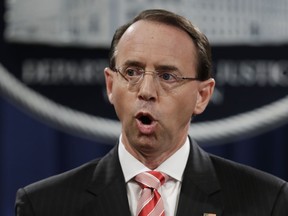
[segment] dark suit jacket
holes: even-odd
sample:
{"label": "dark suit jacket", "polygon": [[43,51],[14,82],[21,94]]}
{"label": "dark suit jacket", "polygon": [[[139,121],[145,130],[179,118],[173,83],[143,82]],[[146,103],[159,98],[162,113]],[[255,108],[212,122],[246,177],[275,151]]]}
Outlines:
{"label": "dark suit jacket", "polygon": [[[287,183],[275,177],[256,170],[206,153],[192,140],[190,155],[184,173],[181,191],[178,205],[177,216],[203,216],[204,213],[213,213],[219,216],[266,216],[270,215],[281,216],[288,216],[288,187]],[[106,216],[122,215],[126,216],[130,215],[125,183],[119,160],[116,146],[111,152],[101,159],[94,160],[75,169],[59,175],[38,182],[18,190],[16,201],[16,215],[23,216]]]}

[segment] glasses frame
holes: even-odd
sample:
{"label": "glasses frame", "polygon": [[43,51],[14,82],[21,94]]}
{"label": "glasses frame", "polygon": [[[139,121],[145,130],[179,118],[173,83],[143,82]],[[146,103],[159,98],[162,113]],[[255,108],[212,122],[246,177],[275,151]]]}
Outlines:
{"label": "glasses frame", "polygon": [[[175,74],[172,75],[176,78],[176,82],[180,83],[180,82],[184,80],[197,81],[202,81],[202,80],[196,77],[179,76]],[[141,70],[141,77],[138,79],[141,80],[143,78],[146,73],[155,75],[156,77],[159,73],[160,75],[160,72],[154,71],[149,71],[142,69]],[[123,73],[122,71],[121,73],[122,68],[115,68],[111,69],[111,70],[118,73],[128,82],[130,82]],[[136,83],[138,83],[137,81]]]}

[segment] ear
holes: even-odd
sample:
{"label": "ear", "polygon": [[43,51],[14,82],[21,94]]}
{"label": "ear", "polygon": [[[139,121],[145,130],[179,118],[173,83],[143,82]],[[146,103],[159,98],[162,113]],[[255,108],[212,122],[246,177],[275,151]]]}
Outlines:
{"label": "ear", "polygon": [[112,91],[113,87],[113,80],[114,76],[113,78],[114,73],[110,68],[106,67],[104,70],[105,79],[106,85],[106,90],[108,98],[111,104],[113,104],[113,95]]}
{"label": "ear", "polygon": [[215,85],[215,80],[212,78],[209,79],[204,81],[199,84],[198,89],[197,99],[195,108],[193,114],[196,115],[200,114],[204,111],[208,104],[213,93]]}

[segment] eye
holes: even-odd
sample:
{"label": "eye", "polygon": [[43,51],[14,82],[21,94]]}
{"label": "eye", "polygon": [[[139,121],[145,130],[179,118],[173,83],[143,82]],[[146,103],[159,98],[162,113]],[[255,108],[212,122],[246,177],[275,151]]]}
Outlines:
{"label": "eye", "polygon": [[177,76],[175,74],[167,72],[163,72],[165,73],[160,73],[159,76],[161,79],[161,80],[170,82],[174,82],[177,81]]}
{"label": "eye", "polygon": [[129,67],[125,69],[125,75],[131,77],[135,77],[136,75],[136,77],[141,75],[142,74],[142,70],[140,68],[134,67]]}

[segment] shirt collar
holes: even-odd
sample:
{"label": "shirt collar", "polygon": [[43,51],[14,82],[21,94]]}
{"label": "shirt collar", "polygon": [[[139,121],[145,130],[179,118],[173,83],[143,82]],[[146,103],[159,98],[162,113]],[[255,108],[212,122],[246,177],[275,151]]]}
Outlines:
{"label": "shirt collar", "polygon": [[[157,168],[155,170],[165,173],[176,180],[181,182],[182,180],[183,173],[187,162],[190,150],[190,148],[189,141],[188,136],[183,146],[179,149],[165,161]],[[123,143],[122,144],[121,137],[120,135],[118,153],[120,162],[124,176],[126,182],[130,181],[133,177],[140,173],[145,171],[149,171],[150,169],[145,166],[126,150]]]}

